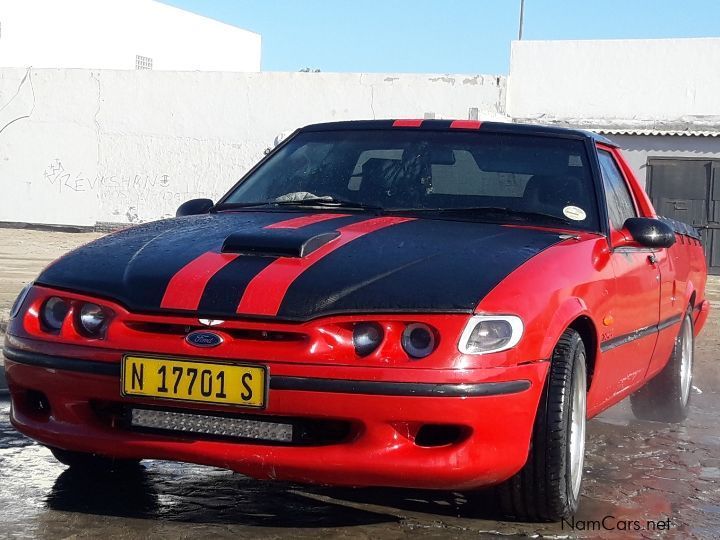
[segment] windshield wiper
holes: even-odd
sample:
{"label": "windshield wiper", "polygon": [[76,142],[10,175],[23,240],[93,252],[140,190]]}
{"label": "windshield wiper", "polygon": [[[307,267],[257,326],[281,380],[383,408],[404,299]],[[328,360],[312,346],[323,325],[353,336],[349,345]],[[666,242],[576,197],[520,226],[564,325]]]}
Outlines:
{"label": "windshield wiper", "polygon": [[[396,211],[426,213],[442,215],[483,214],[483,216],[490,215],[504,218],[508,217],[523,221],[538,220],[549,221],[567,226],[573,223],[556,215],[539,212],[521,210],[504,207],[478,206],[478,207],[429,208],[403,209],[399,209]],[[388,208],[388,211],[395,211]]]}
{"label": "windshield wiper", "polygon": [[223,203],[213,208],[217,211],[220,210],[239,208],[257,208],[283,206],[304,206],[327,207],[347,209],[382,211],[382,207],[357,202],[338,199],[330,196],[322,196],[318,197],[309,197],[304,199],[256,202],[238,203]]}
{"label": "windshield wiper", "polygon": [[379,206],[372,205],[351,201],[339,199],[329,196],[319,196],[317,197],[310,197],[302,199],[290,200],[274,201],[267,203],[268,205],[289,206],[323,206],[337,208],[345,208],[365,210],[382,210],[383,208]]}

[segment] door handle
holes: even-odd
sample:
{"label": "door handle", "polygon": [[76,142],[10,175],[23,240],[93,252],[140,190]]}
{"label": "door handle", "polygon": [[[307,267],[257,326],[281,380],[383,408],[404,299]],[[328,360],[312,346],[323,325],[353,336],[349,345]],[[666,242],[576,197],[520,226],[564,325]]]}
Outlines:
{"label": "door handle", "polygon": [[657,262],[657,257],[654,255],[656,254],[651,254],[647,256],[648,263],[652,265],[655,265]]}

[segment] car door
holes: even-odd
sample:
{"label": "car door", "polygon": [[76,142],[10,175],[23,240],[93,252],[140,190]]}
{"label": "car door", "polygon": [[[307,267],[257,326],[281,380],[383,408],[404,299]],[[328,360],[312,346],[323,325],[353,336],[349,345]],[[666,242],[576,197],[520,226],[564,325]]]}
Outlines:
{"label": "car door", "polygon": [[660,291],[660,271],[657,256],[665,256],[662,251],[641,247],[618,246],[619,239],[625,235],[620,232],[626,219],[638,216],[637,205],[623,173],[610,152],[600,149],[598,153],[610,224],[611,262],[615,277],[610,313],[604,315],[600,348],[602,355],[601,362],[604,373],[601,381],[609,400],[622,394],[629,388],[640,384],[644,378],[657,341],[657,326],[659,319]]}

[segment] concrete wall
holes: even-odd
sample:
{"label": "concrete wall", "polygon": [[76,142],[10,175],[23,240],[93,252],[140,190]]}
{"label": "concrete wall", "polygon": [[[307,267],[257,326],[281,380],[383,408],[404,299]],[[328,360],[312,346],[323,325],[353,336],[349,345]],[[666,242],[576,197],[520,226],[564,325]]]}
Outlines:
{"label": "concrete wall", "polygon": [[647,174],[647,163],[649,158],[689,158],[720,159],[720,137],[672,136],[628,135],[607,135],[611,139],[621,147],[625,156],[641,183],[646,186]]}
{"label": "concrete wall", "polygon": [[505,79],[497,76],[298,73],[210,73],[188,72],[0,69],[0,221],[92,226],[98,222],[141,222],[172,215],[183,200],[205,196],[217,198],[259,159],[278,134],[312,122],[351,119],[408,117],[467,118],[471,108],[477,108],[480,120],[503,119]]}
{"label": "concrete wall", "polygon": [[563,41],[516,41],[512,43],[507,108],[508,114],[514,118],[531,119],[547,122],[557,119],[576,120],[578,124],[638,124],[660,120],[665,122],[693,118],[696,123],[717,124],[720,116],[720,38],[702,39]]}
{"label": "concrete wall", "polygon": [[1,0],[0,5],[0,67],[123,69],[135,69],[137,55],[152,58],[152,68],[157,70],[260,71],[261,41],[260,35],[151,0]]}

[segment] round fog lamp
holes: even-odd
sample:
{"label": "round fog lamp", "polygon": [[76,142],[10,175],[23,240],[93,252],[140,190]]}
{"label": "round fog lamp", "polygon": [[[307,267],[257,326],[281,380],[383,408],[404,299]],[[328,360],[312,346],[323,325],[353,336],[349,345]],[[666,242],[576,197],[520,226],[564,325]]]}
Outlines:
{"label": "round fog lamp", "polygon": [[93,336],[99,335],[103,329],[105,323],[107,319],[107,314],[101,307],[95,304],[87,303],[82,305],[79,316],[80,323],[84,331]]}
{"label": "round fog lamp", "polygon": [[433,331],[428,325],[420,323],[412,323],[407,326],[402,335],[402,346],[409,356],[416,358],[423,358],[432,353],[435,347],[435,336]]}
{"label": "round fog lamp", "polygon": [[57,297],[50,297],[45,303],[42,309],[41,316],[42,323],[51,331],[59,331],[62,327],[65,318],[69,310],[69,304],[64,299]]}
{"label": "round fog lamp", "polygon": [[374,323],[357,323],[353,329],[353,343],[357,354],[362,357],[370,354],[377,349],[383,339],[384,335],[382,327],[378,324]]}

